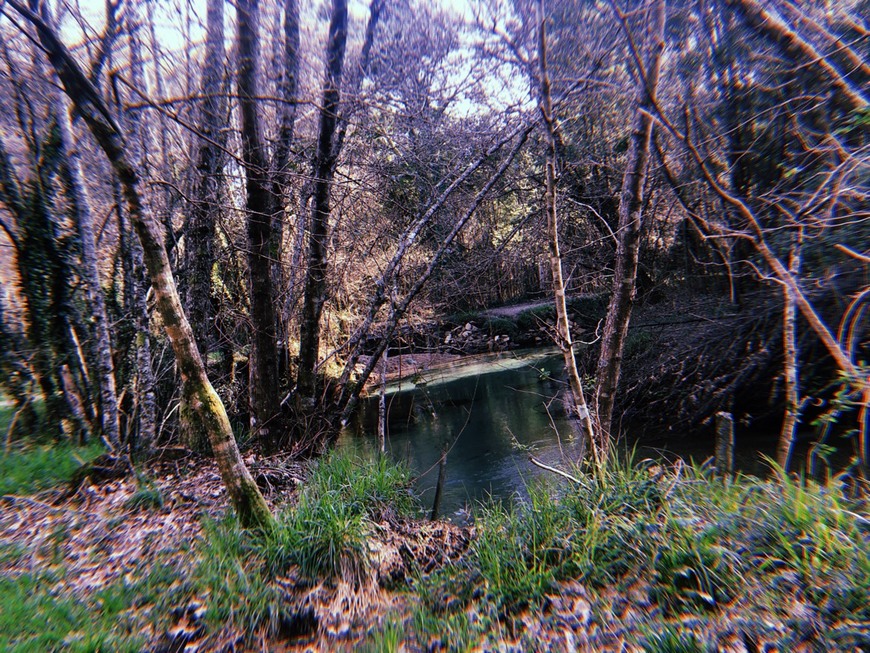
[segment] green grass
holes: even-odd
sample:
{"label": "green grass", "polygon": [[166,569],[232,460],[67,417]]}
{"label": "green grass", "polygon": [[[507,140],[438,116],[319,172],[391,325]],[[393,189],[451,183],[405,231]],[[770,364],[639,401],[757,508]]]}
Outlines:
{"label": "green grass", "polygon": [[22,574],[15,576],[0,576],[0,650],[19,653],[60,650],[85,653],[139,651],[144,641],[136,634],[136,622],[130,612],[134,605],[136,592],[124,586],[123,581],[116,581],[102,589],[85,602],[57,593],[55,589],[58,578],[50,574]]}
{"label": "green grass", "polygon": [[297,581],[342,580],[356,586],[366,582],[371,567],[369,541],[373,534],[375,519],[416,510],[416,503],[409,491],[410,477],[407,469],[379,458],[360,458],[347,451],[326,455],[318,463],[300,494],[298,504],[278,515],[276,527],[267,531],[245,531],[233,517],[206,524],[206,536],[199,552],[199,564],[195,573],[197,589],[208,596],[208,620],[214,625],[235,625],[251,635],[277,632],[282,622],[292,618],[281,582],[284,576],[294,576]]}
{"label": "green grass", "polygon": [[127,509],[136,511],[143,510],[158,510],[163,508],[165,504],[165,500],[159,487],[151,481],[145,480],[140,480],[139,486],[136,490],[124,504]]}
{"label": "green grass", "polygon": [[[531,617],[550,627],[549,596],[581,588],[594,622],[623,623],[615,603],[642,601],[626,636],[645,651],[684,652],[714,650],[724,616],[745,615],[746,636],[770,638],[780,650],[792,650],[798,633],[811,633],[817,650],[852,650],[870,645],[866,631],[853,625],[870,623],[870,531],[866,507],[845,500],[832,482],[827,487],[777,474],[767,481],[746,477],[722,480],[690,466],[667,470],[647,462],[613,462],[596,478],[574,469],[579,485],[558,479],[530,487],[528,500],[485,504],[476,511],[475,537],[463,557],[425,573],[418,569],[403,587],[408,609],[383,615],[359,644],[363,650],[400,650],[402,646],[455,651],[498,648],[506,640],[541,646],[525,625]],[[277,636],[298,619],[298,593],[320,585],[362,587],[373,581],[370,543],[379,533],[378,523],[419,510],[409,491],[410,473],[384,459],[337,452],[322,458],[313,468],[294,505],[277,514],[277,526],[267,531],[244,530],[233,517],[205,523],[205,537],[190,550],[190,573],[180,564],[150,564],[80,601],[57,590],[74,525],[62,519],[47,531],[38,551],[30,552],[10,542],[0,546],[0,561],[6,568],[23,567],[31,553],[48,567],[37,572],[0,575],[0,650],[139,650],[141,627],[150,622],[158,633],[172,608],[195,596],[206,602],[208,627],[245,633],[250,639]],[[160,508],[162,496],[145,480],[126,507],[142,511]],[[793,611],[796,602],[809,607],[801,613]]]}
{"label": "green grass", "polygon": [[716,650],[715,648],[711,649],[704,645],[694,633],[672,625],[667,625],[661,630],[648,634],[642,643],[643,653],[705,653],[709,650]]}
{"label": "green grass", "polygon": [[479,521],[479,534],[472,547],[472,556],[483,580],[486,594],[499,611],[516,612],[529,605],[537,604],[552,587],[555,581],[567,577],[573,568],[571,557],[575,533],[568,515],[554,499],[546,487],[535,487],[530,490],[530,502],[527,506],[491,504],[482,511]]}
{"label": "green grass", "polygon": [[725,481],[707,477],[701,469],[683,466],[678,475],[663,472],[648,461],[639,464],[611,463],[602,477],[592,478],[575,471],[583,484],[566,486],[561,494],[542,487],[531,490],[531,500],[525,505],[488,504],[480,509],[476,525],[477,537],[464,561],[418,579],[414,591],[420,598],[413,622],[424,644],[435,638],[451,650],[464,650],[487,635],[494,624],[514,624],[516,616],[541,610],[548,594],[558,593],[560,581],[574,579],[582,582],[594,604],[609,605],[613,596],[640,584],[655,610],[647,611],[643,649],[650,651],[707,651],[705,640],[671,627],[682,618],[695,618],[738,604],[748,615],[759,609],[794,624],[790,610],[796,599],[813,606],[824,627],[816,630],[820,646],[830,648],[868,644],[866,633],[832,628],[839,623],[868,623],[870,616],[870,536],[865,508],[847,504],[835,489],[780,475],[771,483],[747,476]]}
{"label": "green grass", "polygon": [[9,494],[22,495],[30,494],[59,485],[70,482],[74,473],[81,465],[90,461],[106,451],[101,443],[94,443],[81,447],[72,445],[66,442],[56,443],[40,443],[32,442],[17,445],[7,454],[0,453],[0,496]]}
{"label": "green grass", "polygon": [[552,322],[555,318],[555,309],[553,305],[549,304],[529,309],[523,311],[517,316],[516,321],[517,328],[521,331],[529,331],[539,328],[543,323]]}

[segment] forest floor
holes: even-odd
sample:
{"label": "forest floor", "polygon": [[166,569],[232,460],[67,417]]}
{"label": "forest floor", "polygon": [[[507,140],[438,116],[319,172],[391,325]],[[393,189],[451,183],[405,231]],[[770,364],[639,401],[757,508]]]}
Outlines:
{"label": "forest floor", "polygon": [[624,468],[577,488],[551,487],[533,493],[531,506],[481,506],[473,528],[421,520],[407,489],[407,474],[385,461],[364,462],[333,454],[309,467],[287,459],[248,456],[247,462],[280,520],[272,534],[244,532],[227,512],[226,495],[213,462],[193,456],[164,461],[117,479],[87,478],[73,491],[66,485],[27,495],[9,492],[0,501],[0,649],[14,651],[438,651],[870,651],[870,521],[865,503],[844,499],[837,490],[798,485],[784,477],[770,484],[742,477],[725,483],[684,466]]}

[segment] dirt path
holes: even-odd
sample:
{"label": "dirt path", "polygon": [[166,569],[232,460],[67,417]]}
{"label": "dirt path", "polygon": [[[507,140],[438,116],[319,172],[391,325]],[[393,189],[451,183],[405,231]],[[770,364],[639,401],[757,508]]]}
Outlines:
{"label": "dirt path", "polygon": [[525,311],[539,308],[545,306],[552,304],[552,299],[545,299],[517,304],[488,309],[481,312],[481,315],[492,317],[506,317],[515,318]]}

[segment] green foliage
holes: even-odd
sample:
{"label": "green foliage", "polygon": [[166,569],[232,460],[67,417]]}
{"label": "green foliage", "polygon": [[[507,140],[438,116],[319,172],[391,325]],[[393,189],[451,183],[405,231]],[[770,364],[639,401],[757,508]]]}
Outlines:
{"label": "green foliage", "polygon": [[492,335],[506,335],[514,339],[520,332],[516,322],[509,318],[494,317],[488,321],[487,328]]}
{"label": "green foliage", "polygon": [[654,561],[654,578],[650,593],[652,598],[665,608],[673,611],[692,610],[696,608],[712,609],[731,600],[740,583],[740,577],[732,567],[733,562],[724,547],[719,545],[714,531],[699,532],[681,525],[675,520],[668,524],[664,541]]}
{"label": "green foliage", "polygon": [[566,305],[570,312],[575,313],[589,321],[594,322],[605,316],[607,309],[609,300],[607,295],[584,295],[567,298]]}
{"label": "green foliage", "polygon": [[276,631],[285,606],[281,590],[263,570],[263,562],[258,553],[260,545],[256,534],[242,528],[236,519],[231,516],[219,522],[207,521],[204,525],[205,536],[199,549],[199,563],[194,573],[194,585],[197,592],[206,595],[208,603],[207,620],[214,627],[224,626],[241,628],[253,636],[263,631]]}
{"label": "green foliage", "polygon": [[447,316],[444,320],[445,323],[455,326],[460,326],[470,322],[473,323],[481,321],[481,314],[476,311],[461,311]]}
{"label": "green foliage", "polygon": [[624,346],[623,356],[626,361],[635,356],[642,354],[655,344],[656,340],[653,334],[648,331],[634,329],[628,332]]}
{"label": "green foliage", "polygon": [[491,504],[482,511],[479,520],[479,534],[473,545],[473,554],[488,596],[500,611],[513,612],[540,601],[556,580],[564,577],[570,560],[572,529],[565,513],[547,490],[541,487],[530,490],[530,506]]}
{"label": "green foliage", "polygon": [[[438,643],[451,650],[466,650],[479,644],[498,624],[510,626],[517,615],[544,605],[546,595],[560,592],[560,582],[577,578],[590,593],[589,601],[612,601],[612,591],[633,592],[640,580],[650,600],[661,608],[642,618],[649,633],[641,643],[647,651],[705,651],[709,644],[698,636],[666,625],[668,618],[720,610],[729,603],[749,609],[783,611],[782,619],[792,619],[788,609],[798,597],[830,624],[843,622],[866,623],[870,617],[866,597],[870,592],[870,521],[833,490],[781,475],[772,483],[741,477],[726,481],[709,477],[699,468],[683,466],[675,473],[643,460],[640,464],[610,462],[602,475],[592,478],[575,469],[580,482],[559,493],[544,487],[533,488],[528,505],[490,504],[481,509],[471,550],[463,560],[419,579],[413,589],[420,598],[413,623],[424,644]],[[825,635],[831,648],[852,640],[842,635]]]}
{"label": "green foliage", "polygon": [[282,620],[290,617],[280,579],[295,572],[309,580],[344,580],[359,586],[367,580],[370,568],[369,542],[373,529],[372,519],[393,510],[408,512],[415,508],[413,496],[409,492],[410,477],[406,469],[381,458],[361,459],[348,452],[334,452],[320,460],[300,494],[297,506],[279,515],[273,528],[266,530],[246,531],[231,517],[208,523],[195,578],[198,591],[208,595],[208,618],[212,624],[236,625],[251,635],[262,632],[276,632]]}
{"label": "green foliage", "polygon": [[318,463],[303,490],[303,498],[319,500],[323,497],[338,498],[342,503],[346,503],[356,513],[378,518],[385,510],[391,510],[401,515],[410,515],[417,509],[417,503],[410,490],[411,476],[409,469],[404,465],[379,456],[358,456],[346,451],[335,451],[322,458]]}
{"label": "green foliage", "polygon": [[368,540],[371,530],[370,523],[362,512],[356,511],[353,505],[344,503],[338,493],[319,494],[316,499],[304,499],[296,509],[285,514],[280,518],[278,526],[263,535],[258,552],[266,560],[266,574],[272,576],[284,573],[293,565],[297,565],[303,576],[312,579],[324,578],[331,579],[341,578],[362,585],[370,566]]}
{"label": "green foliage", "polygon": [[66,442],[48,444],[38,443],[29,443],[14,447],[8,454],[0,454],[0,496],[8,494],[24,495],[29,494],[69,482],[80,466],[94,459],[106,450],[100,443],[94,443],[83,447],[73,446]]}
{"label": "green foliage", "polygon": [[130,510],[158,510],[163,508],[165,501],[162,493],[159,487],[151,481],[144,481],[130,497],[125,503],[125,507]]}
{"label": "green foliage", "polygon": [[368,637],[363,644],[361,650],[365,653],[398,653],[401,649],[404,639],[405,627],[401,622],[394,619],[390,619],[380,627],[372,633]]}
{"label": "green foliage", "polygon": [[476,600],[483,595],[476,589],[480,581],[480,575],[466,562],[451,567],[439,569],[428,575],[418,578],[413,587],[418,599],[412,618],[414,631],[426,650],[470,651],[497,625],[496,614],[489,603],[480,603]]}

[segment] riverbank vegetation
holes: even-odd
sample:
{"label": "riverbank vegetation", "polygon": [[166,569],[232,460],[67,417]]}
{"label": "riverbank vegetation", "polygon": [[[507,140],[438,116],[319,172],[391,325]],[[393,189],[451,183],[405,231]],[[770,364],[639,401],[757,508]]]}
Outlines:
{"label": "riverbank vegetation", "polygon": [[[649,460],[611,465],[603,476],[574,471],[580,484],[554,477],[530,489],[528,502],[500,501],[475,506],[473,526],[421,521],[421,509],[410,492],[410,471],[385,460],[358,458],[346,453],[326,456],[305,471],[289,461],[256,472],[277,514],[275,526],[268,530],[246,530],[213,499],[190,509],[180,471],[194,487],[219,488],[214,466],[188,461],[151,469],[151,478],[82,486],[76,499],[60,499],[61,490],[5,498],[0,528],[2,600],[0,642],[5,650],[180,650],[188,644],[209,650],[369,650],[373,651],[562,650],[712,651],[717,650],[858,650],[870,643],[867,596],[870,591],[870,514],[864,500],[850,499],[834,479],[825,487],[776,471],[765,481],[750,477],[718,478],[709,470],[685,464],[663,466]],[[145,487],[160,500],[142,501]]]}
{"label": "riverbank vegetation", "polygon": [[[870,248],[867,237],[870,58],[867,0],[492,0],[444,1],[113,0],[99,6],[56,0],[4,0],[0,6],[0,201],[0,602],[0,644],[15,650],[179,650],[189,641],[209,650],[286,646],[421,650],[483,647],[678,650],[867,647],[867,483],[870,476]],[[419,469],[397,469],[383,456],[361,463],[331,449],[370,395],[379,394],[379,424],[366,433],[384,454],[390,428],[384,381],[458,356],[555,346],[561,365],[533,409],[558,433],[551,408],[566,416],[587,460],[561,460],[551,483],[471,509],[470,525],[422,520],[408,492]],[[647,443],[664,433],[717,447],[719,479],[685,461],[620,463],[615,442]],[[757,459],[763,437],[777,438],[769,477],[731,476],[734,434]],[[440,441],[439,487],[469,409],[459,430]],[[805,480],[795,453],[809,446]]]}

